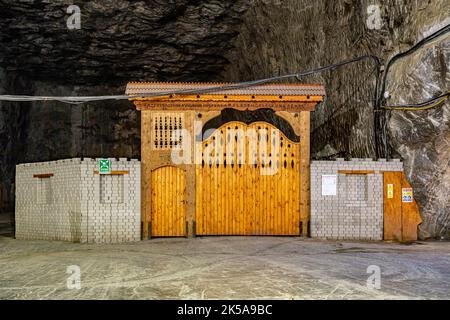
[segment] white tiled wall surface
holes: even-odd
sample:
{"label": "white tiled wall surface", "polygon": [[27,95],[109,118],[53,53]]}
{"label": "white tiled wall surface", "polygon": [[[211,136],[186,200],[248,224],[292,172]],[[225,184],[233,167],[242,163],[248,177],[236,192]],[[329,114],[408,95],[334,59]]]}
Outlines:
{"label": "white tiled wall surface", "polygon": [[[130,171],[127,175],[99,175],[94,173],[97,169],[97,159],[84,158],[18,165],[16,169],[16,239],[59,240],[77,242],[114,243],[140,240],[140,191],[141,169],[139,160],[111,159],[111,171]],[[49,178],[33,178],[34,174],[54,174]]]}
{"label": "white tiled wall surface", "polygon": [[[341,158],[334,161],[311,161],[311,236],[314,238],[344,240],[383,240],[383,171],[403,171],[403,164],[397,159],[390,161],[383,159],[376,161],[369,159],[353,159],[349,162]],[[322,195],[322,175],[337,175],[337,195]],[[374,170],[375,174],[359,175],[338,174],[339,170]]]}

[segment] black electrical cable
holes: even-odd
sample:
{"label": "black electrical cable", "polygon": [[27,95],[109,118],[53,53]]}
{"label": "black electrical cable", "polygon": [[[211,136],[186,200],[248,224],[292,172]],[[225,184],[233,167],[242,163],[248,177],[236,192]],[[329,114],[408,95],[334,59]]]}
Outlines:
{"label": "black electrical cable", "polygon": [[[59,101],[64,103],[79,104],[87,102],[107,100],[125,100],[139,98],[164,96],[171,95],[194,94],[213,93],[211,92],[244,88],[296,77],[298,80],[303,77],[328,71],[332,71],[346,65],[367,59],[370,59],[375,62],[377,72],[375,89],[374,108],[375,111],[379,110],[384,102],[384,94],[386,87],[388,73],[392,65],[398,60],[411,54],[428,43],[450,31],[450,24],[423,39],[407,51],[398,54],[391,58],[386,67],[381,85],[381,90],[379,93],[381,73],[381,63],[379,57],[372,55],[366,55],[344,61],[339,63],[302,72],[244,82],[227,84],[201,89],[191,89],[166,92],[157,92],[144,94],[134,95],[98,96],[73,97],[27,96],[0,95],[0,101]],[[431,104],[435,100],[431,100],[426,103]]]}
{"label": "black electrical cable", "polygon": [[444,102],[450,97],[450,89],[449,91],[429,100],[426,101],[418,104],[400,105],[396,105],[382,106],[383,109],[390,110],[407,110],[412,111],[427,110],[435,107],[442,104]]}
{"label": "black electrical cable", "polygon": [[384,73],[379,100],[381,103],[385,103],[386,100],[384,96],[386,88],[389,71],[393,64],[400,59],[410,55],[425,45],[447,33],[450,32],[450,23],[444,27],[438,30],[432,34],[424,38],[409,49],[396,55],[389,60],[385,68]]}
{"label": "black electrical cable", "polygon": [[271,77],[257,80],[237,83],[233,83],[201,89],[189,89],[166,92],[157,92],[144,94],[132,95],[99,96],[71,97],[31,96],[22,96],[0,95],[0,100],[7,101],[57,101],[65,103],[76,104],[95,101],[108,100],[125,100],[138,98],[153,97],[188,94],[201,94],[227,90],[240,89],[287,79],[292,78],[299,78],[331,70],[331,71],[348,64],[367,59],[371,59],[376,63],[377,79],[379,76],[381,64],[379,58],[375,56],[366,55],[331,65],[303,72]]}

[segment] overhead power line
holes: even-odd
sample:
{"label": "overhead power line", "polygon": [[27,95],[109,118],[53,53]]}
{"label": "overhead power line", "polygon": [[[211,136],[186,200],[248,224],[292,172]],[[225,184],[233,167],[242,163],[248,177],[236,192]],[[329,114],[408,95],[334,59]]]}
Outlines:
{"label": "overhead power line", "polygon": [[199,89],[188,89],[165,92],[157,92],[135,95],[122,95],[100,96],[38,96],[16,95],[0,95],[0,100],[5,101],[25,102],[28,101],[56,101],[73,104],[78,104],[88,102],[110,100],[125,100],[137,98],[152,97],[157,97],[173,95],[194,94],[202,94],[220,91],[245,88],[293,78],[299,78],[336,69],[345,65],[366,59],[372,59],[378,68],[380,65],[379,59],[374,56],[363,56],[328,66],[297,73],[295,73],[267,78],[245,82],[225,84],[220,86],[214,86],[209,88]]}
{"label": "overhead power line", "polygon": [[0,95],[0,101],[22,102],[43,101],[56,101],[71,104],[80,104],[90,102],[112,100],[124,100],[149,97],[159,97],[171,95],[196,94],[204,94],[219,91],[239,89],[269,83],[294,78],[300,81],[300,78],[328,71],[333,71],[346,65],[368,59],[374,62],[376,70],[376,79],[374,104],[375,110],[381,109],[390,110],[426,110],[437,106],[444,102],[448,97],[448,92],[440,96],[419,104],[387,106],[381,106],[385,101],[384,94],[386,87],[388,73],[393,64],[399,59],[409,55],[425,45],[450,31],[450,23],[419,42],[408,50],[394,56],[388,63],[385,69],[384,76],[381,82],[381,90],[379,90],[380,86],[381,70],[381,63],[379,57],[372,55],[366,55],[347,60],[334,64],[302,72],[283,75],[245,82],[225,84],[221,86],[217,86],[201,89],[190,89],[167,92],[158,92],[135,95],[117,95],[95,96],[39,96],[17,95]]}
{"label": "overhead power line", "polygon": [[390,110],[416,111],[423,110],[428,110],[436,107],[442,105],[445,101],[449,99],[450,95],[450,89],[448,92],[440,95],[425,102],[417,104],[403,105],[398,105],[382,106],[383,109]]}

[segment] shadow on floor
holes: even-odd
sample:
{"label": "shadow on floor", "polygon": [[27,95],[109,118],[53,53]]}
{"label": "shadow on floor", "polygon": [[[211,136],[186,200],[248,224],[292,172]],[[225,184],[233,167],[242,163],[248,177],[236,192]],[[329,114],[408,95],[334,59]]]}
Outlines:
{"label": "shadow on floor", "polygon": [[5,237],[14,237],[15,224],[14,217],[14,213],[12,212],[10,213],[0,213],[0,236]]}

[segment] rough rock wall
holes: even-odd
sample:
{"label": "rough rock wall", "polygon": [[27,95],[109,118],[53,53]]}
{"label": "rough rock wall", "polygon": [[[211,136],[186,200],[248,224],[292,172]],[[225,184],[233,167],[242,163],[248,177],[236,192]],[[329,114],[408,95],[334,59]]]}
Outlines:
{"label": "rough rock wall", "polygon": [[[0,64],[9,70],[46,82],[52,81],[72,85],[124,84],[128,81],[149,80],[192,80],[194,73],[197,80],[209,80],[228,63],[224,55],[232,46],[230,39],[237,35],[236,26],[245,7],[245,1],[191,0],[151,0],[137,1],[121,0],[107,1],[103,0],[85,1],[57,0],[53,1],[0,0],[0,37],[2,45],[0,52]],[[80,29],[68,30],[67,23],[70,16],[66,11],[71,4],[78,5],[81,14]]]}
{"label": "rough rock wall", "polygon": [[[139,114],[131,103],[124,101],[107,101],[87,103],[80,105],[69,105],[56,102],[33,102],[29,107],[26,117],[26,122],[22,128],[25,135],[24,151],[20,162],[47,161],[75,157],[120,157],[137,158],[140,154],[140,123]],[[60,86],[48,83],[36,82],[33,89],[35,95],[53,95],[57,96],[72,95],[101,95],[107,92],[124,92],[124,87],[103,86],[89,87]]]}
{"label": "rough rock wall", "polygon": [[[24,120],[23,113],[23,105],[20,103],[0,102],[0,212],[5,211],[10,211],[14,204],[14,192],[15,164],[21,154],[21,139],[22,141],[21,128]],[[26,85],[21,80],[13,77],[9,77],[4,70],[0,67],[0,94],[14,93],[17,88],[22,88]]]}
{"label": "rough rock wall", "polygon": [[[222,76],[226,80],[239,81],[301,71],[338,62],[365,54],[373,54],[385,61],[395,54],[405,50],[434,30],[449,23],[450,2],[443,0],[415,1],[398,0],[368,1],[349,0],[345,1],[267,0],[254,0],[246,14],[236,44],[237,49],[229,56],[230,64]],[[449,143],[450,139],[448,115],[450,106],[448,102],[438,110],[415,112],[394,111],[387,114],[387,148],[391,156],[399,156],[403,158],[409,179],[415,189],[424,222],[420,228],[422,237],[450,237],[450,166]],[[314,158],[323,159],[341,156],[356,157],[375,157],[377,145],[374,124],[373,102],[375,81],[372,62],[364,61],[319,76],[304,78],[301,82],[317,82],[326,84],[327,100],[313,113],[312,152]],[[405,102],[420,102],[450,88],[449,77],[449,36],[435,43],[400,65],[395,65],[388,83],[392,98],[388,103]],[[372,15],[367,12],[369,5],[378,5],[380,9],[381,29],[370,29],[368,23]]]}
{"label": "rough rock wall", "polygon": [[[415,188],[416,197],[421,200],[421,212],[424,222],[421,228],[423,236],[448,236],[450,229],[450,102],[446,103],[438,108],[425,111],[408,112],[400,111],[389,111],[387,124],[391,143],[395,152],[404,158],[407,177]],[[394,66],[387,88],[391,93],[391,103],[402,104],[429,99],[436,95],[442,89],[450,90],[450,34],[445,39],[423,49],[415,54],[400,61]]]}
{"label": "rough rock wall", "polygon": [[[50,95],[96,95],[123,94],[127,81],[214,81],[228,62],[225,55],[232,47],[231,39],[237,35],[237,25],[246,6],[245,1],[190,0],[164,1],[153,0],[135,1],[120,0],[112,1],[78,1],[63,0],[53,1],[0,0],[0,91],[5,94]],[[57,102],[11,103],[0,103],[0,186],[7,190],[9,204],[7,210],[11,209],[14,199],[14,172],[16,163],[35,162],[84,156],[89,157],[121,157],[136,158],[140,156],[140,127],[139,114],[129,101],[107,101],[78,105],[68,105]],[[73,4],[79,5],[81,12],[81,29],[69,30],[66,24],[68,19],[67,8]]]}

